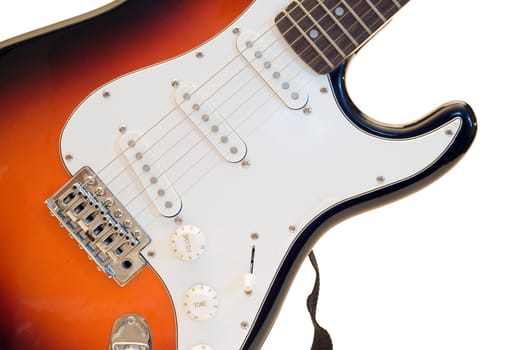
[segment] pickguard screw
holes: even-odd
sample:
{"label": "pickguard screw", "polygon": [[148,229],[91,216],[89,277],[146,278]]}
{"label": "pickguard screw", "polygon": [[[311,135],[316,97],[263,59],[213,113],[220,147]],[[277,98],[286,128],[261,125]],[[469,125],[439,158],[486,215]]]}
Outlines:
{"label": "pickguard screw", "polygon": [[295,225],[290,225],[288,229],[290,231],[288,232],[295,233],[297,228],[296,227]]}
{"label": "pickguard screw", "polygon": [[234,35],[235,34],[239,34],[240,32],[240,28],[238,27],[234,27],[232,31]]}
{"label": "pickguard screw", "polygon": [[249,168],[251,166],[251,162],[248,160],[244,160],[241,162],[241,166],[244,168]]}
{"label": "pickguard screw", "polygon": [[258,240],[259,238],[259,234],[255,232],[256,233],[251,233],[251,239],[254,240]]}
{"label": "pickguard screw", "polygon": [[147,255],[149,258],[154,258],[156,255],[157,254],[153,251],[149,251],[148,250]]}
{"label": "pickguard screw", "polygon": [[178,225],[182,224],[183,220],[179,217],[175,217],[174,222]]}
{"label": "pickguard screw", "polygon": [[122,135],[126,133],[127,131],[127,127],[125,125],[121,125],[123,126],[120,126],[118,130],[121,135],[122,133]]}
{"label": "pickguard screw", "polygon": [[103,97],[105,98],[109,98],[111,95],[112,94],[108,91],[104,91],[102,94]]}
{"label": "pickguard screw", "polygon": [[204,53],[200,51],[196,53],[196,58],[199,58],[200,59],[204,57]]}
{"label": "pickguard screw", "polygon": [[306,115],[310,115],[312,112],[312,108],[310,106],[306,106],[303,110],[304,114]]}
{"label": "pickguard screw", "polygon": [[180,86],[180,82],[178,80],[174,80],[171,82],[171,86],[174,87],[178,87]]}
{"label": "pickguard screw", "polygon": [[326,87],[321,87],[320,90],[320,92],[324,94],[328,92],[328,88]]}
{"label": "pickguard screw", "polygon": [[445,132],[446,135],[449,136],[453,136],[454,134],[453,130],[449,129],[448,128]]}
{"label": "pickguard screw", "polygon": [[376,176],[376,181],[379,183],[384,183],[385,181],[385,177],[383,176],[378,176],[377,178]]}
{"label": "pickguard screw", "polygon": [[242,321],[240,325],[241,328],[244,329],[248,329],[249,325],[250,324],[246,321]]}
{"label": "pickguard screw", "polygon": [[65,156],[65,160],[68,161],[72,161],[73,159],[73,158],[72,154],[66,154]]}

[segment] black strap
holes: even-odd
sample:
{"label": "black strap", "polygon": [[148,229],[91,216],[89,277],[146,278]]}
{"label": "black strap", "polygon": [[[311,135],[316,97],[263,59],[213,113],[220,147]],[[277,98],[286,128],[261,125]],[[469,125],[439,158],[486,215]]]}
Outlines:
{"label": "black strap", "polygon": [[333,346],[331,338],[328,332],[323,328],[319,325],[316,319],[316,311],[319,295],[320,283],[320,279],[319,268],[313,251],[310,251],[309,258],[311,263],[316,273],[316,277],[314,287],[311,293],[307,299],[307,307],[310,314],[311,318],[314,328],[314,337],[312,345],[310,350],[332,350]]}

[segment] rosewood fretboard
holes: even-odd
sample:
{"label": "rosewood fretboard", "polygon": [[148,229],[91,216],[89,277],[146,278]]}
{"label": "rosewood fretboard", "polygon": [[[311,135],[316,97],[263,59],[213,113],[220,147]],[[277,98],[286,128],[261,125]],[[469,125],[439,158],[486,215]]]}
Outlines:
{"label": "rosewood fretboard", "polygon": [[275,22],[279,30],[287,42],[300,57],[304,61],[319,74],[325,74],[334,70],[363,44],[368,38],[382,27],[409,0],[299,0],[293,2],[283,11],[276,16]]}

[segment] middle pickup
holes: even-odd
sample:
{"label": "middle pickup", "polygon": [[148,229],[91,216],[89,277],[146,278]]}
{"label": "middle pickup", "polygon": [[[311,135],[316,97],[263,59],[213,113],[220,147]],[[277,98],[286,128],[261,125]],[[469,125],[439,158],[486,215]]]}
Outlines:
{"label": "middle pickup", "polygon": [[232,163],[240,162],[246,156],[247,148],[244,142],[222,116],[219,112],[205,97],[200,95],[194,84],[180,84],[176,92],[176,102],[181,109],[216,150],[228,161]]}

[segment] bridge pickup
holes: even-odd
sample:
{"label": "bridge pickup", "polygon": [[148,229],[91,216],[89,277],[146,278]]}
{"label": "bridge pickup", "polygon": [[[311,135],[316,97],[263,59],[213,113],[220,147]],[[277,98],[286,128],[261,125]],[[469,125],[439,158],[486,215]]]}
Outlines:
{"label": "bridge pickup", "polygon": [[151,149],[147,147],[138,133],[130,131],[124,134],[120,139],[120,146],[131,168],[156,208],[160,214],[166,217],[173,217],[180,212],[182,205],[181,199],[170,183],[163,170],[159,165],[157,159]]}
{"label": "bridge pickup", "polygon": [[[302,108],[307,104],[308,98],[308,94],[302,89],[306,82],[301,82],[299,77],[300,71],[297,66],[293,64],[292,59],[284,49],[280,52],[274,52],[278,50],[276,44],[269,46],[255,32],[247,31],[239,35],[236,43],[237,49],[244,58],[266,84],[281,100],[286,105],[291,109],[297,110]],[[274,39],[275,43],[278,40]]]}
{"label": "bridge pickup", "polygon": [[244,142],[239,136],[205,97],[200,95],[194,85],[190,84],[181,84],[176,91],[176,101],[179,106],[192,122],[222,156],[228,161],[232,163],[240,162],[246,156],[247,148]]}
{"label": "bridge pickup", "polygon": [[139,252],[150,243],[150,238],[112,193],[89,167],[84,167],[63,187],[45,202],[52,214],[77,242],[80,246],[107,276],[114,279],[120,286],[124,285],[146,265]]}

